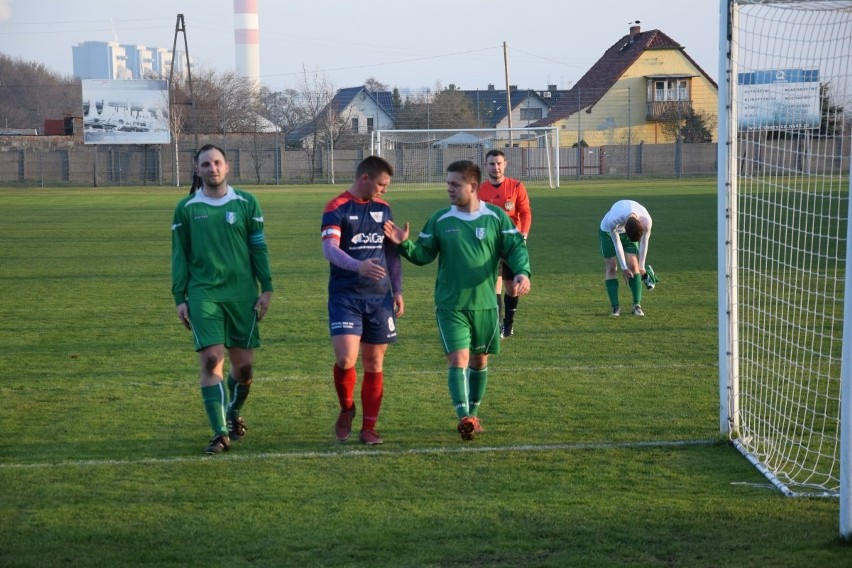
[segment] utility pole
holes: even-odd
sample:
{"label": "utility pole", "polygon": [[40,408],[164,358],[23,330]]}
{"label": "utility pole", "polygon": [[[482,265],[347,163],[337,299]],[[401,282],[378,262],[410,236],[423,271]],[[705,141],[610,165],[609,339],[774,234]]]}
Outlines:
{"label": "utility pole", "polygon": [[509,131],[509,147],[513,147],[512,132],[511,130],[512,126],[512,115],[511,94],[509,80],[509,68],[508,63],[507,42],[503,41],[504,63],[504,67],[506,90],[507,115]]}
{"label": "utility pole", "polygon": [[[183,14],[177,15],[173,44],[171,65],[169,77],[169,87],[171,95],[171,101],[172,109],[177,103],[174,96],[175,91],[173,82],[176,53],[177,38],[179,33],[183,33],[185,52],[185,58],[188,84],[190,96],[189,107],[190,105],[190,122],[193,126],[194,138],[194,144],[196,151],[198,147],[198,142],[197,125],[195,119],[195,104],[191,71],[190,59],[188,49],[188,42],[186,32],[186,28]],[[176,185],[180,186],[178,151],[178,147],[179,141],[177,136],[174,142],[174,152]],[[174,120],[171,116],[169,120]]]}

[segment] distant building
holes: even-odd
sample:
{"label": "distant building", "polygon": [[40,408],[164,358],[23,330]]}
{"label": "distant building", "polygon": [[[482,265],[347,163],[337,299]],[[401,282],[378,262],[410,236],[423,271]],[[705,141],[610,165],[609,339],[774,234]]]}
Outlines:
{"label": "distant building", "polygon": [[[143,79],[169,79],[173,56],[172,51],[164,48],[153,48],[140,45],[120,44],[116,42],[107,42],[87,41],[72,47],[73,59],[73,74],[80,79],[108,79],[112,80]],[[175,74],[182,77],[186,70],[186,59],[182,52],[178,51],[178,57],[175,63]]]}
{"label": "distant building", "polygon": [[[529,89],[519,89],[515,85],[510,85],[510,99],[512,108],[511,117],[511,127],[516,128],[527,127],[547,116],[556,100],[551,96],[556,90],[555,84],[549,91],[540,91]],[[461,91],[467,98],[473,107],[478,121],[486,128],[509,128],[509,116],[507,112],[507,98],[506,91],[495,89],[494,84],[489,84],[487,90],[465,90]]]}
{"label": "distant building", "polygon": [[124,47],[116,42],[84,42],[72,47],[73,59],[73,74],[81,79],[128,79],[126,68],[126,55]]}
{"label": "distant building", "polygon": [[[569,91],[562,92],[548,114],[530,126],[559,126],[561,143],[593,146],[627,143],[668,143],[674,141],[662,126],[668,123],[682,123],[683,118],[697,113],[714,118],[717,112],[718,85],[686,52],[683,46],[659,30],[642,32],[639,25],[631,25],[628,34],[617,40]],[[716,125],[712,123],[712,139],[716,139]]]}
{"label": "distant building", "polygon": [[287,133],[286,139],[289,144],[302,147],[310,147],[315,134],[324,129],[316,125],[333,125],[332,129],[337,131],[341,134],[359,136],[368,136],[375,130],[389,129],[394,128],[394,110],[392,93],[388,91],[373,92],[363,86],[339,89],[333,98],[314,120],[304,124]]}

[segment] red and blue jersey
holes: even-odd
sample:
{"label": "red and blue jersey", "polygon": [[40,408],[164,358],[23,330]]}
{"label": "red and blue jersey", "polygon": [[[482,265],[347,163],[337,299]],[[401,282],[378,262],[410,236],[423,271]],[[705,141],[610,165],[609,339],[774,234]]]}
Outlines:
{"label": "red and blue jersey", "polygon": [[[347,190],[328,202],[323,212],[322,221],[322,240],[332,239],[337,241],[339,248],[348,255],[359,261],[375,258],[388,272],[383,225],[388,220],[393,220],[389,204],[381,199],[367,200],[360,200]],[[380,280],[375,280],[361,276],[357,271],[347,270],[330,263],[329,294],[346,296],[365,299],[385,297],[391,290],[391,281],[387,274]]]}

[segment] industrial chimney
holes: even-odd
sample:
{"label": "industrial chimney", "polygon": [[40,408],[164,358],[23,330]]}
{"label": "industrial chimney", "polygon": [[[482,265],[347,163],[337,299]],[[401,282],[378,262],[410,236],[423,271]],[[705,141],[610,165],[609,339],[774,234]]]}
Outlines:
{"label": "industrial chimney", "polygon": [[258,89],[260,82],[259,24],[257,0],[234,0],[235,51],[236,73],[240,76],[252,80]]}

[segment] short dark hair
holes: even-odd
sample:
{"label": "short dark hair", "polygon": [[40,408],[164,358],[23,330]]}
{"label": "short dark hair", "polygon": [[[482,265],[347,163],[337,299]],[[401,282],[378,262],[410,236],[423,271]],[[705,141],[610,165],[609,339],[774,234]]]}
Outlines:
{"label": "short dark hair", "polygon": [[469,183],[474,181],[480,185],[482,176],[480,166],[469,160],[460,160],[451,163],[447,168],[448,173],[452,172],[461,174],[464,180]]}
{"label": "short dark hair", "polygon": [[485,156],[485,160],[487,161],[489,157],[493,156],[498,157],[503,157],[505,160],[505,153],[502,151],[498,149],[492,149],[487,152]]}
{"label": "short dark hair", "polygon": [[192,159],[193,164],[192,179],[192,184],[189,191],[190,195],[203,187],[203,182],[200,176],[196,172],[196,168],[198,164],[198,160],[201,154],[202,153],[211,150],[216,150],[220,152],[225,160],[227,161],[227,157],[225,151],[213,144],[206,144],[199,149],[194,155]]}
{"label": "short dark hair", "polygon": [[644,227],[636,217],[629,217],[625,223],[625,233],[631,241],[636,242],[640,240],[645,231]]}
{"label": "short dark hair", "polygon": [[194,156],[193,160],[197,163],[200,156],[203,153],[210,150],[216,150],[220,152],[227,162],[227,155],[223,149],[213,144],[206,144],[198,150]]}
{"label": "short dark hair", "polygon": [[385,173],[392,177],[394,174],[393,166],[386,160],[377,155],[372,155],[363,159],[358,165],[356,169],[356,178],[359,178],[366,173],[370,179],[374,179],[381,174]]}

